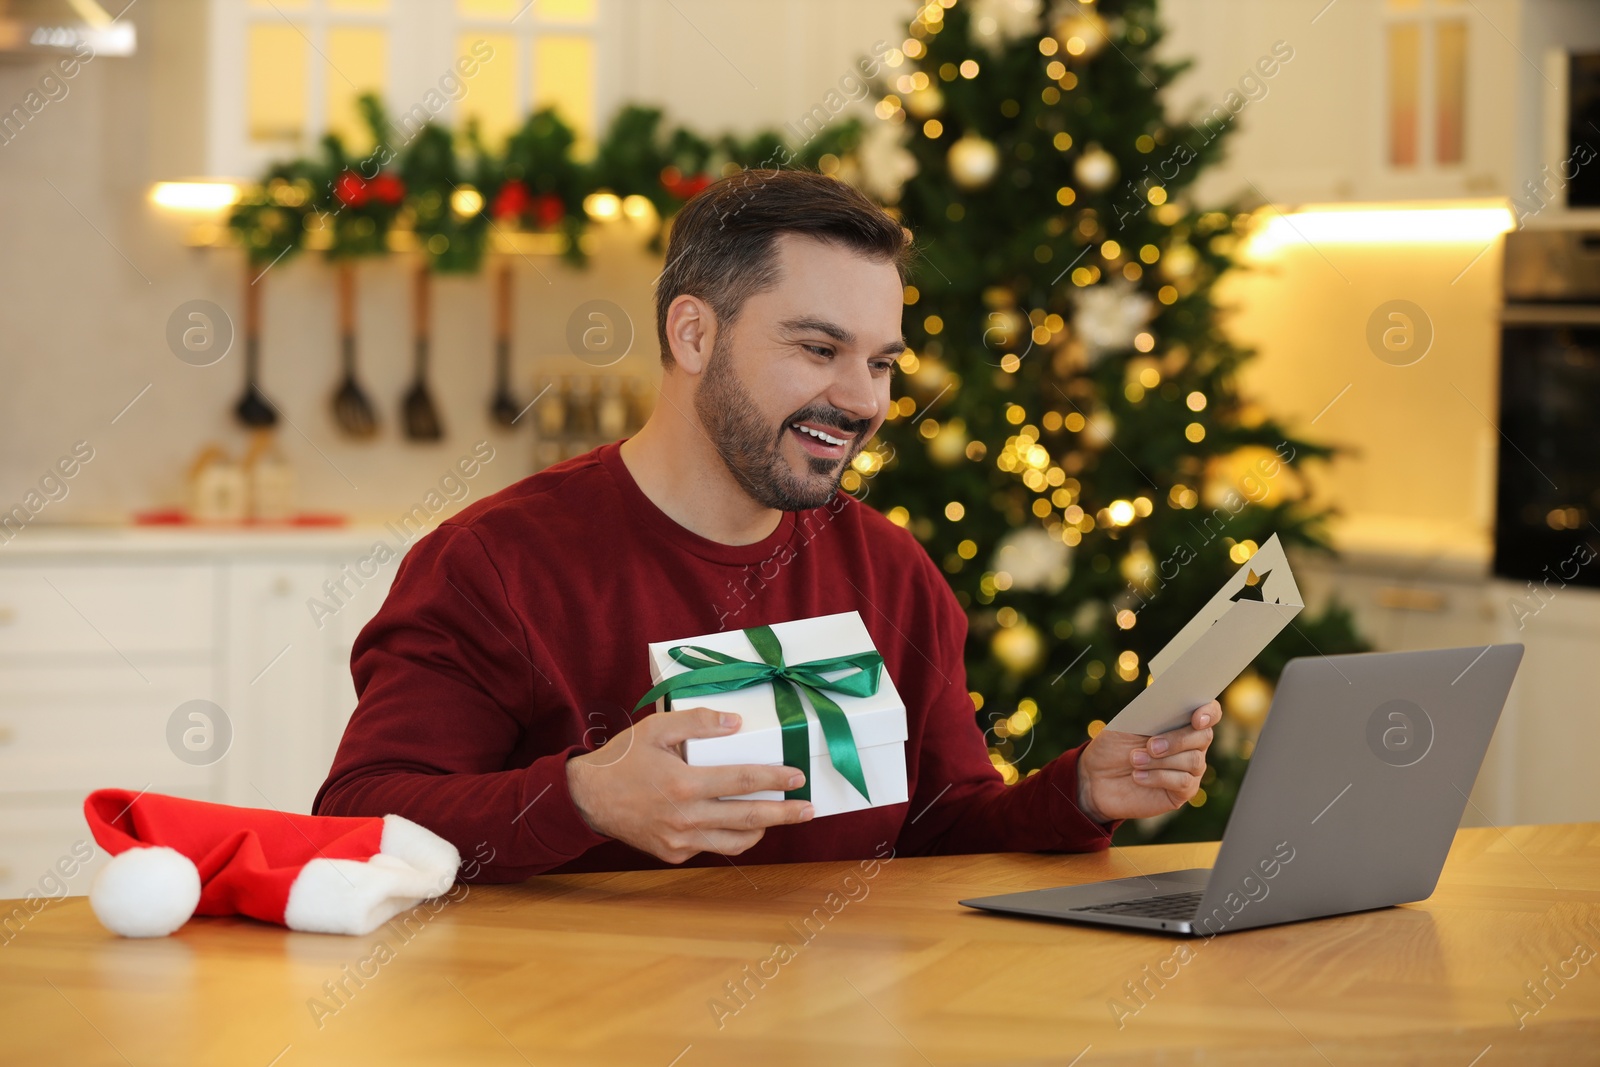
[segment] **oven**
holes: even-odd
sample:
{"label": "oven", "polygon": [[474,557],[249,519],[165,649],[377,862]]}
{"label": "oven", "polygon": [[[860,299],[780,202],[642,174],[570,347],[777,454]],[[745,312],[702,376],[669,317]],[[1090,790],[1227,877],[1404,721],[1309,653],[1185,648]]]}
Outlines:
{"label": "oven", "polygon": [[1493,568],[1496,575],[1553,589],[1569,584],[1600,587],[1600,454],[1600,229],[1522,229],[1506,235],[1500,358],[1499,438]]}

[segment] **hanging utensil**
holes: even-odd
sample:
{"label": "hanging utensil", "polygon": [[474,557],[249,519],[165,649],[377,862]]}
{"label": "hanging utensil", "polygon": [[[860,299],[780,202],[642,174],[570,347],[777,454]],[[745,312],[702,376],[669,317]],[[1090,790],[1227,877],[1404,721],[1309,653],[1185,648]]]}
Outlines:
{"label": "hanging utensil", "polygon": [[511,328],[513,273],[512,266],[508,263],[502,266],[497,278],[495,305],[495,345],[496,367],[495,389],[490,408],[492,418],[502,426],[511,427],[518,419],[524,409],[513,396],[510,389]]}
{"label": "hanging utensil", "polygon": [[338,426],[349,438],[371,438],[379,427],[374,405],[356,381],[355,296],[355,264],[343,259],[338,265],[338,308],[343,379],[332,398],[333,415]]}
{"label": "hanging utensil", "polygon": [[430,272],[425,262],[419,268],[416,276],[414,294],[414,324],[415,364],[413,384],[403,399],[402,408],[405,434],[409,439],[419,441],[435,441],[443,437],[443,430],[436,406],[428,390],[427,380],[430,322]]}
{"label": "hanging utensil", "polygon": [[259,363],[259,331],[261,286],[259,278],[251,279],[250,268],[247,264],[244,296],[245,342],[245,392],[234,408],[238,420],[248,427],[270,427],[277,423],[277,411],[262,393],[258,386]]}

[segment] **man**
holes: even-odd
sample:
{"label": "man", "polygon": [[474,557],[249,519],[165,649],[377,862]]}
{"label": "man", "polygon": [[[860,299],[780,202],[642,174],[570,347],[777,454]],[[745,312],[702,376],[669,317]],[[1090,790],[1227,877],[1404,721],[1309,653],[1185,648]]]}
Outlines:
{"label": "man", "polygon": [[[1219,707],[1197,708],[1190,725],[1154,739],[1106,731],[1009,788],[991,764],[964,677],[965,613],[923,547],[906,531],[839,490],[840,477],[884,421],[897,356],[910,234],[846,183],[802,171],[746,171],[702,191],[676,217],[655,297],[663,372],[659,404],[638,435],[548,468],[468,507],[410,549],[382,608],[355,642],[351,664],[359,702],[314,809],[321,815],[403,814],[484,860],[474,879],[506,882],[541,873],[719,863],[736,854],[751,863],[863,858],[890,842],[899,854],[1103,849],[1120,820],[1169,812],[1196,793]],[[650,685],[647,643],[852,610],[858,610],[907,706],[909,802],[832,816],[814,823],[809,802],[719,800],[749,791],[793,789],[803,775],[785,766],[688,767],[676,751],[682,740],[735,732],[738,719],[691,706],[660,714],[630,711]]]}

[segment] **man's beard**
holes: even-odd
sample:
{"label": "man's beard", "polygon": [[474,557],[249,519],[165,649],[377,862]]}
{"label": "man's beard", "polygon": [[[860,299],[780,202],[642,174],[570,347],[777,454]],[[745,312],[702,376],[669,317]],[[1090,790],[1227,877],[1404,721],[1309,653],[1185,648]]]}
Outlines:
{"label": "man's beard", "polygon": [[[774,431],[734,372],[724,333],[719,331],[709,362],[695,396],[695,408],[703,427],[733,477],[754,500],[766,507],[790,512],[827,505],[838,491],[840,477],[866,443],[862,436],[871,422],[852,418],[834,407],[808,407],[793,415]],[[830,459],[805,453],[811,478],[798,477],[780,450],[793,422],[815,422],[857,434],[851,450],[842,458]]]}

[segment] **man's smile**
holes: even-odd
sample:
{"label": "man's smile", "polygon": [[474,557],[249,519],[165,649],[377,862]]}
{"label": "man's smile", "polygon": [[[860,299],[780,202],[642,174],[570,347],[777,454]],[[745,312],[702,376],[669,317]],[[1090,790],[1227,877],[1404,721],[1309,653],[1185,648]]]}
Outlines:
{"label": "man's smile", "polygon": [[795,436],[806,450],[816,456],[828,458],[840,458],[846,455],[850,446],[856,435],[844,432],[835,427],[808,421],[789,423],[789,432]]}

